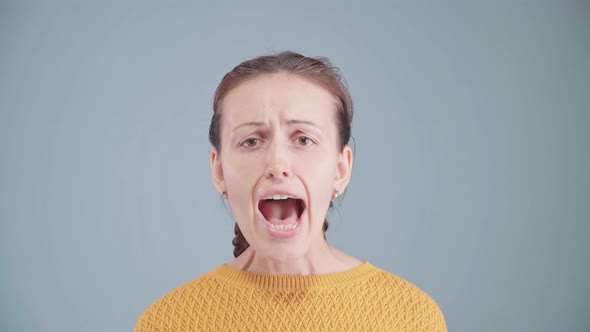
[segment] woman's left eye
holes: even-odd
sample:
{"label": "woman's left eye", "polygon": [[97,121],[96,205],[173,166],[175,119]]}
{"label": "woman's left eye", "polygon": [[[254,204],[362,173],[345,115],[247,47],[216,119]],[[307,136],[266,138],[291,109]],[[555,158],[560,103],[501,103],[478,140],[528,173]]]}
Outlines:
{"label": "woman's left eye", "polygon": [[310,138],[305,136],[302,136],[297,138],[297,142],[301,145],[306,146],[313,144],[313,142]]}

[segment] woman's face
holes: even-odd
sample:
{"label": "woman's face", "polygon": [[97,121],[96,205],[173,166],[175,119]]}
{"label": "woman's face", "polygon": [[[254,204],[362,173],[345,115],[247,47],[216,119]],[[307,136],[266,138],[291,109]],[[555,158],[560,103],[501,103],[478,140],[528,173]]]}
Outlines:
{"label": "woman's face", "polygon": [[301,77],[285,73],[263,75],[243,83],[230,91],[223,99],[221,127],[221,151],[213,150],[211,157],[212,174],[215,185],[220,192],[226,190],[232,211],[243,234],[257,254],[281,261],[285,261],[311,254],[324,243],[322,227],[332,196],[336,190],[343,192],[349,180],[352,164],[352,153],[348,146],[341,151],[338,147],[335,104],[334,98],[327,90]]}

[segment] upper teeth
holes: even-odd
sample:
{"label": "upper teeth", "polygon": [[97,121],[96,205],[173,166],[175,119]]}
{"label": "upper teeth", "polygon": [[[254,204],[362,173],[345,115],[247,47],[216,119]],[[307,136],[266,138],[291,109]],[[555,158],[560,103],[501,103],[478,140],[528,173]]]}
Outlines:
{"label": "upper teeth", "polygon": [[271,196],[270,196],[264,199],[281,200],[290,199],[294,197],[287,195],[285,195],[276,194]]}

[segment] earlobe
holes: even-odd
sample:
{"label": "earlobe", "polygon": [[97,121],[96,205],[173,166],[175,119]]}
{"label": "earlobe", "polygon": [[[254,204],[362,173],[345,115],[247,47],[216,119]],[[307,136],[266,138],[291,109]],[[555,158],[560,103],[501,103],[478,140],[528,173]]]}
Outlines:
{"label": "earlobe", "polygon": [[353,161],[352,149],[347,145],[342,151],[339,155],[336,178],[336,182],[335,184],[336,188],[340,193],[344,192],[349,183],[352,171]]}
{"label": "earlobe", "polygon": [[213,148],[211,152],[211,160],[210,160],[212,180],[217,190],[220,194],[226,190],[224,181],[223,170],[221,164],[220,155],[217,149]]}

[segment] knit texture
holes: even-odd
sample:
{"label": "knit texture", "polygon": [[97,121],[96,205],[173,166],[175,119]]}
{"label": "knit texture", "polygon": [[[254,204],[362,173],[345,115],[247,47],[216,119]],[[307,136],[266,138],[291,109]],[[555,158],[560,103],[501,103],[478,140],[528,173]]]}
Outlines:
{"label": "knit texture", "polygon": [[348,271],[326,275],[306,276],[291,276],[256,273],[238,270],[224,265],[172,291],[151,305],[143,314],[136,325],[135,332],[236,331],[432,331],[440,332],[448,330],[443,315],[435,302],[425,292],[403,279],[365,262],[358,267]]}

